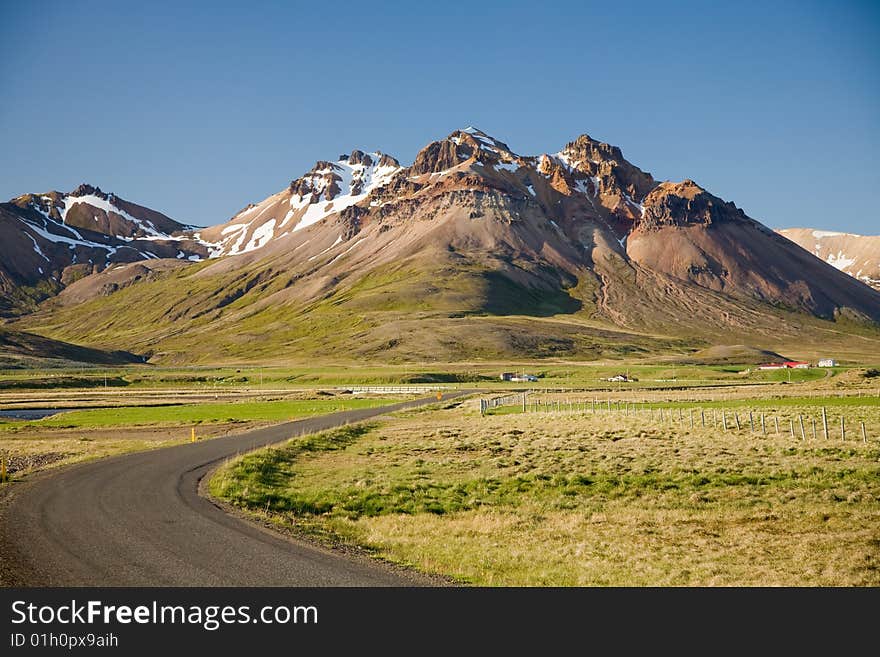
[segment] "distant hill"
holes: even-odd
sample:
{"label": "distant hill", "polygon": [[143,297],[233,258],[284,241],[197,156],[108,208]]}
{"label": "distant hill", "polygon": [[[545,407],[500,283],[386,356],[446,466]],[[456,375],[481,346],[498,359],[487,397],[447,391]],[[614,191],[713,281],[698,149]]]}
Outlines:
{"label": "distant hill", "polygon": [[880,291],[880,236],[868,236],[855,234],[805,228],[781,229],[778,232],[829,264]]}

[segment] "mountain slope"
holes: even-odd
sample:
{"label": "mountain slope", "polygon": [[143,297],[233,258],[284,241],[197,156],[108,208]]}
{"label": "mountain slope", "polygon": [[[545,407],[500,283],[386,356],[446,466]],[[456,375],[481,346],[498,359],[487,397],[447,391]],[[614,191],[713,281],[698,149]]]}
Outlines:
{"label": "mountain slope", "polygon": [[634,261],[655,271],[660,271],[736,297],[751,298],[788,308],[806,311],[823,318],[833,319],[839,312],[858,319],[880,322],[876,296],[855,281],[842,276],[835,268],[807,254],[800,248],[749,217],[733,205],[711,195],[691,181],[676,184],[662,183],[644,199],[645,213],[629,240],[628,253]]}
{"label": "mountain slope", "polygon": [[56,338],[134,351],[164,362],[274,358],[366,358],[434,360],[559,356],[590,358],[659,351],[687,352],[712,344],[751,344],[786,352],[784,341],[823,344],[859,333],[868,345],[879,346],[880,295],[807,253],[692,182],[662,183],[625,160],[619,149],[583,135],[556,153],[524,157],[478,129],[466,128],[425,146],[407,168],[388,156],[355,151],[335,162],[322,162],[280,192],[238,213],[228,223],[188,234],[212,256],[199,264],[111,268],[74,284],[21,323]]}
{"label": "mountain slope", "polygon": [[868,236],[830,231],[799,228],[778,230],[779,233],[832,266],[875,288],[880,290],[880,236]]}

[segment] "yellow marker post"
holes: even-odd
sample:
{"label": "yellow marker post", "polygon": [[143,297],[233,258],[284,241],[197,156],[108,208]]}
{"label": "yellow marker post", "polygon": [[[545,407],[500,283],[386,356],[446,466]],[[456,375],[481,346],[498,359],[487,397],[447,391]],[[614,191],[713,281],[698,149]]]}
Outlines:
{"label": "yellow marker post", "polygon": [[196,442],[196,438],[194,426],[191,430],[191,442]]}
{"label": "yellow marker post", "polygon": [[442,392],[438,391],[436,396],[437,398],[437,400],[442,400]]}

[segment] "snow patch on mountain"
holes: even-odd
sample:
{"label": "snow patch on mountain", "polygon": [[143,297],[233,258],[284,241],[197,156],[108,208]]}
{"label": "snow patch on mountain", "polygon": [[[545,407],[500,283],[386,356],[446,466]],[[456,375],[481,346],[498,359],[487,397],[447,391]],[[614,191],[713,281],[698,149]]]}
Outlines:
{"label": "snow patch on mountain", "polygon": [[33,242],[33,248],[35,252],[48,262],[50,261],[49,259],[41,249],[33,236],[26,232],[23,233]]}
{"label": "snow patch on mountain", "polygon": [[644,216],[645,209],[643,205],[637,202],[628,194],[624,192],[624,197],[628,204],[635,208],[639,211],[640,216]]}
{"label": "snow patch on mountain", "polygon": [[840,270],[844,271],[855,263],[857,259],[846,256],[842,251],[838,251],[838,253],[828,255],[826,261],[829,264]]}
{"label": "snow patch on mountain", "polygon": [[309,262],[313,261],[319,257],[329,252],[339,244],[342,242],[342,238],[340,235],[336,240],[331,246],[317,254],[307,259]]}
{"label": "snow patch on mountain", "polygon": [[[117,249],[113,246],[88,240],[84,238],[74,229],[68,226],[64,227],[77,236],[73,238],[48,231],[48,226],[41,227],[31,221],[18,217],[27,227],[45,240],[56,243],[67,244],[70,248],[74,248],[78,246],[86,246],[104,249],[110,252],[115,253]],[[58,224],[50,219],[55,225]]]}
{"label": "snow patch on mountain", "polygon": [[[62,199],[64,207],[60,209],[62,223],[66,223],[67,215],[74,206],[80,204],[86,204],[92,207],[102,210],[108,214],[113,213],[123,218],[127,221],[141,228],[150,236],[165,238],[168,235],[158,230],[149,220],[141,220],[133,216],[121,209],[111,202],[112,196],[111,194],[107,200],[95,194],[87,194],[82,196],[66,196]],[[119,236],[122,239],[130,240],[131,238]]]}
{"label": "snow patch on mountain", "polygon": [[252,251],[264,245],[274,235],[275,221],[276,220],[272,219],[257,228],[253,233],[251,239],[242,251],[242,253]]}
{"label": "snow patch on mountain", "polygon": [[[382,157],[382,153],[370,153],[368,163],[358,162],[353,164],[347,159],[340,160],[322,169],[310,173],[300,179],[310,191],[302,195],[294,194],[290,200],[290,206],[295,210],[307,209],[292,231],[298,231],[315,224],[331,214],[339,212],[362,201],[374,190],[387,184],[402,167],[387,165],[378,166]],[[338,188],[339,192],[335,193],[334,188]]]}

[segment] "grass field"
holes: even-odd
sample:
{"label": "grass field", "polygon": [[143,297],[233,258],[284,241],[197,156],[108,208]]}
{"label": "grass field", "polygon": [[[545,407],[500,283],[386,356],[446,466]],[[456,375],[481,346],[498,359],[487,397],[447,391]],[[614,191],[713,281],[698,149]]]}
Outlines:
{"label": "grass field", "polygon": [[104,427],[126,427],[150,425],[183,425],[224,422],[279,422],[326,413],[372,407],[392,402],[397,399],[355,398],[344,398],[334,397],[329,399],[256,401],[150,406],[140,406],[74,410],[61,413],[37,421],[8,421],[0,424],[0,432],[25,433],[36,429],[59,428],[73,428],[84,429]]}
{"label": "grass field", "polygon": [[394,402],[397,398],[354,398],[349,396],[311,399],[249,400],[236,402],[189,404],[174,406],[139,406],[74,410],[34,421],[0,420],[0,457],[6,460],[10,473],[15,476],[45,468],[128,452],[173,445],[189,441],[194,427],[198,439],[202,440],[245,431],[258,426],[344,410],[373,407]]}
{"label": "grass field", "polygon": [[[480,417],[474,401],[443,410],[404,412],[389,420],[294,440],[282,447],[262,450],[221,467],[210,483],[212,493],[277,523],[328,541],[358,544],[385,558],[477,585],[843,585],[880,586],[880,407],[875,403],[845,406],[846,413],[863,418],[871,428],[871,440],[802,440],[783,431],[762,436],[747,429],[723,431],[643,415],[526,413]],[[784,418],[817,413],[818,405],[787,403],[764,408]]]}

